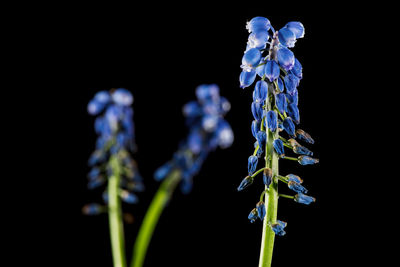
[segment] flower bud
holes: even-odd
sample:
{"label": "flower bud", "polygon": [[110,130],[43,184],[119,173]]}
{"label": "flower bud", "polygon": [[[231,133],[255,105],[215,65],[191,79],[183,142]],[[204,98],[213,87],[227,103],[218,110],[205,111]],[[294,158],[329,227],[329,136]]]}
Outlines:
{"label": "flower bud", "polygon": [[270,168],[266,168],[265,170],[264,168],[263,175],[263,179],[264,185],[268,186],[266,187],[268,188],[272,181],[272,175],[273,177],[272,170]]}
{"label": "flower bud", "polygon": [[282,140],[278,139],[275,139],[273,142],[273,146],[276,152],[280,157],[284,157],[285,155],[284,150],[284,146]]}
{"label": "flower bud", "polygon": [[262,103],[258,102],[254,101],[256,102],[252,102],[251,106],[251,110],[254,118],[255,119],[258,121],[262,121],[263,113],[263,107]]}
{"label": "flower bud", "polygon": [[253,183],[254,178],[250,177],[252,176],[248,176],[244,178],[241,182],[238,188],[237,187],[237,191],[241,191],[246,188]]}
{"label": "flower bud", "polygon": [[302,66],[300,62],[299,62],[297,58],[295,58],[295,62],[293,68],[289,71],[293,74],[300,79],[302,79],[303,74],[302,73]]}
{"label": "flower bud", "polygon": [[279,220],[276,221],[278,222],[271,224],[271,227],[275,234],[279,236],[283,236],[287,233],[284,230],[284,229],[287,225],[287,223]]}
{"label": "flower bud", "polygon": [[288,184],[288,188],[298,193],[306,193],[309,191],[305,188],[300,184],[293,181],[289,181]]}
{"label": "flower bud", "polygon": [[256,220],[258,216],[258,213],[256,208],[254,208],[250,213],[248,216],[248,220],[249,219],[251,223],[254,223]]}
{"label": "flower bud", "polygon": [[113,92],[111,96],[113,101],[118,105],[124,106],[128,106],[132,104],[133,102],[133,96],[130,91],[127,90],[123,88],[118,88]]}
{"label": "flower bud", "polygon": [[248,48],[246,49],[252,48],[259,49],[257,50],[263,49],[265,48],[269,38],[269,35],[267,31],[259,31],[250,34],[248,40]]}
{"label": "flower bud", "polygon": [[279,93],[275,95],[275,104],[277,107],[280,114],[281,112],[282,116],[287,109],[287,103],[286,99],[285,94],[281,93]]}
{"label": "flower bud", "polygon": [[298,158],[298,162],[302,165],[312,165],[318,163],[319,163],[319,159],[308,157],[310,156],[299,156]]}
{"label": "flower bud", "polygon": [[295,182],[299,184],[303,183],[303,180],[298,176],[293,174],[289,174],[285,176],[287,177],[289,182],[291,181]]}
{"label": "flower bud", "polygon": [[311,203],[316,201],[317,200],[313,197],[305,195],[301,193],[299,193],[295,195],[294,201],[295,201],[302,204],[309,205]]}
{"label": "flower bud", "polygon": [[309,149],[303,146],[299,145],[295,145],[294,147],[293,145],[293,149],[294,153],[302,155],[313,156],[313,152],[309,150]]}
{"label": "flower bud", "polygon": [[284,129],[290,136],[294,138],[296,136],[295,133],[295,126],[291,118],[290,117],[286,117],[288,118],[285,118],[282,124],[282,125]]}
{"label": "flower bud", "polygon": [[256,100],[262,102],[266,100],[268,92],[268,86],[267,82],[263,81],[258,81],[255,86],[254,92]]}
{"label": "flower bud", "polygon": [[289,74],[284,77],[284,81],[286,88],[287,94],[291,95],[295,94],[295,90],[299,84],[299,80],[296,76],[292,74]]}
{"label": "flower bud", "polygon": [[271,27],[270,22],[267,18],[258,16],[260,17],[256,17],[252,18],[249,22],[247,22],[246,28],[249,32],[268,31],[270,28]]}
{"label": "flower bud", "polygon": [[138,202],[138,197],[136,195],[125,190],[122,190],[120,193],[121,199],[125,202],[130,204],[134,204]]}
{"label": "flower bud", "polygon": [[256,72],[253,70],[247,71],[243,70],[241,73],[239,78],[240,82],[240,88],[244,89],[245,88],[251,85],[254,81],[256,77]]}
{"label": "flower bud", "polygon": [[259,219],[262,220],[263,220],[266,214],[266,212],[265,205],[263,201],[261,201],[257,203],[256,206],[257,211]]}
{"label": "flower bud", "polygon": [[314,144],[314,141],[310,135],[301,129],[297,129],[296,131],[297,137],[298,139],[306,142],[310,144]]}
{"label": "flower bud", "polygon": [[285,26],[287,28],[292,31],[295,35],[296,38],[303,38],[305,33],[305,29],[302,23],[301,22],[293,21],[292,22],[288,22]]}
{"label": "flower bud", "polygon": [[257,134],[260,129],[261,125],[261,122],[256,120],[253,120],[251,126],[252,135],[256,138],[257,138]]}
{"label": "flower bud", "polygon": [[86,204],[82,209],[82,213],[86,215],[97,215],[103,212],[104,211],[104,207],[96,203]]}
{"label": "flower bud", "polygon": [[154,174],[154,179],[158,181],[160,181],[164,179],[171,171],[173,167],[174,166],[170,163],[166,163],[157,169]]}
{"label": "flower bud", "polygon": [[271,110],[267,112],[266,117],[266,125],[268,129],[272,132],[275,132],[277,127],[277,115],[275,111],[271,111]]}
{"label": "flower bud", "polygon": [[300,117],[299,110],[296,104],[292,103],[292,104],[287,105],[287,108],[288,116],[292,118],[293,121],[297,124],[301,123],[300,122]]}
{"label": "flower bud", "polygon": [[293,52],[288,49],[284,47],[282,48],[280,48],[277,52],[277,56],[278,62],[281,67],[287,71],[291,70],[293,68],[294,64],[295,61]]}
{"label": "flower bud", "polygon": [[259,63],[261,59],[261,53],[258,49],[254,48],[252,48],[245,52],[245,53],[243,57],[242,58],[242,64],[245,65],[252,67],[252,68],[257,66]]}
{"label": "flower bud", "polygon": [[280,74],[280,70],[279,65],[275,62],[277,61],[271,60],[267,60],[264,71],[265,71],[265,77],[271,82],[272,82],[278,78]]}
{"label": "flower bud", "polygon": [[265,145],[266,139],[266,132],[262,131],[259,131],[256,136],[256,138],[261,149],[262,151],[262,147],[266,146]]}
{"label": "flower bud", "polygon": [[281,93],[282,92],[284,91],[284,84],[281,78],[278,78],[277,82],[278,86],[277,90],[278,89]]}
{"label": "flower bud", "polygon": [[289,104],[296,104],[297,106],[298,102],[298,91],[296,87],[291,93],[292,94],[285,94]]}
{"label": "flower bud", "polygon": [[296,41],[296,37],[295,34],[289,29],[287,28],[283,28],[279,30],[278,35],[279,41],[283,46],[288,47],[290,48],[295,46]]}
{"label": "flower bud", "polygon": [[248,174],[251,175],[255,172],[257,166],[258,160],[258,158],[257,157],[252,155],[248,159]]}

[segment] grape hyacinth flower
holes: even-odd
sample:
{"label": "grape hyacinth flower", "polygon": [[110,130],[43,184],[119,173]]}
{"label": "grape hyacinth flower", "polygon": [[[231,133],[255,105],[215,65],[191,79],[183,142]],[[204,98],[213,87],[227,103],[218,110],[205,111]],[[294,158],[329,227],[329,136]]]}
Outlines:
{"label": "grape hyacinth flower", "polygon": [[[254,153],[248,158],[248,176],[240,182],[238,192],[256,183],[256,176],[262,172],[264,188],[259,200],[249,216],[249,221],[254,222],[258,218],[263,219],[263,236],[260,255],[260,266],[264,267],[271,266],[273,247],[275,235],[285,235],[284,229],[288,223],[277,220],[277,213],[278,197],[284,197],[308,205],[316,200],[312,197],[304,195],[308,191],[302,184],[303,180],[295,174],[284,176],[279,175],[278,159],[296,161],[301,165],[309,165],[318,163],[318,159],[311,157],[314,153],[298,142],[315,143],[310,135],[297,127],[300,122],[300,116],[298,105],[299,84],[303,77],[302,70],[302,65],[291,50],[299,39],[304,37],[304,26],[299,22],[294,21],[288,23],[278,31],[273,28],[269,20],[263,17],[255,17],[247,23],[246,27],[250,33],[245,52],[242,59],[240,79],[240,88],[250,87],[256,80],[251,108],[254,119],[251,125],[251,132],[256,140]],[[278,181],[286,183],[288,188],[298,194],[294,195],[278,194]],[[265,159],[265,167],[256,170],[253,158],[258,159],[255,163],[261,164],[260,158]],[[286,156],[285,146],[294,152],[298,157]],[[286,138],[280,135],[287,134]],[[256,81],[258,75],[261,79]],[[262,139],[260,132],[264,134]],[[263,203],[268,203],[266,207]]]}
{"label": "grape hyacinth flower", "polygon": [[[230,109],[230,104],[226,98],[220,96],[219,88],[216,84],[205,85],[197,86],[196,91],[197,100],[190,102],[183,106],[183,111],[189,131],[187,138],[182,141],[172,159],[157,169],[153,177],[158,181],[163,181],[150,206],[141,226],[134,248],[132,267],[142,267],[149,242],[160,215],[165,206],[170,200],[177,185],[180,184],[181,191],[185,194],[189,193],[192,189],[193,185],[193,178],[200,170],[209,153],[219,148],[227,148],[232,145],[234,138],[233,132],[229,124],[224,117]],[[257,64],[257,53],[250,52],[243,58],[243,62],[250,65]],[[255,171],[257,163],[257,157],[253,157],[249,159],[249,174]],[[240,185],[241,189],[246,187],[253,181],[244,179],[246,180]],[[260,118],[262,115],[262,107],[255,107],[254,113],[261,111]]]}
{"label": "grape hyacinth flower", "polygon": [[89,183],[88,185],[89,189],[101,189],[105,190],[103,194],[104,205],[92,203],[84,206],[83,211],[86,214],[91,215],[108,212],[109,217],[111,242],[114,266],[124,266],[126,265],[122,224],[122,212],[121,201],[131,204],[137,203],[138,199],[135,192],[141,192],[144,188],[143,183],[135,162],[131,156],[131,153],[135,152],[136,148],[134,141],[135,137],[133,119],[133,110],[131,106],[133,102],[133,96],[128,90],[121,88],[109,91],[101,91],[95,94],[94,98],[88,103],[87,110],[90,115],[97,116],[95,120],[95,131],[98,136],[96,143],[96,148],[90,157],[88,163],[91,169],[88,175]]}

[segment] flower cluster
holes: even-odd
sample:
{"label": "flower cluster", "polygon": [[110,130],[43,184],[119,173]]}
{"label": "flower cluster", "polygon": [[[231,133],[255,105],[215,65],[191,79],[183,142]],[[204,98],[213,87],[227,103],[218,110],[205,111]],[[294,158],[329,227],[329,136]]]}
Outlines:
{"label": "flower cluster", "polygon": [[192,190],[193,181],[192,183],[193,176],[197,174],[201,167],[209,152],[215,150],[218,146],[222,148],[227,148],[231,146],[234,138],[232,130],[228,122],[223,119],[225,115],[230,109],[230,104],[226,98],[220,96],[218,86],[214,84],[208,85],[201,85],[196,88],[197,101],[192,101],[184,105],[183,109],[183,113],[186,118],[186,123],[189,129],[189,133],[187,137],[179,146],[178,151],[174,153],[173,159],[160,167],[155,173],[155,179],[159,181],[165,178],[174,170],[179,170],[182,175],[181,189],[183,193],[188,193]]}
{"label": "flower cluster", "polygon": [[[87,108],[90,115],[98,116],[95,120],[95,131],[98,136],[96,143],[96,148],[90,157],[88,163],[91,169],[88,175],[89,182],[87,188],[92,189],[100,187],[106,184],[107,178],[113,176],[117,171],[120,178],[120,196],[123,201],[129,203],[136,203],[138,199],[134,192],[142,191],[144,188],[141,177],[137,169],[136,163],[132,158],[130,154],[136,150],[134,138],[133,109],[130,107],[133,102],[133,96],[128,90],[121,88],[109,91],[99,91],[89,103]],[[107,210],[104,206],[95,203],[84,206],[83,213],[91,215],[97,214]],[[108,203],[108,195],[104,191],[103,196],[104,203]],[[115,159],[116,164],[113,165],[111,158]]]}
{"label": "flower cluster", "polygon": [[[309,204],[316,199],[306,195],[307,190],[301,185],[302,181],[299,177],[291,174],[284,177],[271,171],[272,154],[276,153],[279,158],[298,161],[302,165],[306,165],[318,163],[318,159],[312,158],[313,154],[309,149],[300,144],[297,140],[311,144],[315,142],[308,133],[295,127],[300,123],[300,116],[298,106],[298,87],[302,76],[302,65],[289,48],[293,48],[298,39],[304,37],[304,28],[301,22],[290,22],[278,31],[274,30],[267,18],[263,17],[255,17],[248,22],[246,27],[250,33],[246,49],[242,61],[242,71],[239,78],[241,88],[250,87],[255,81],[258,75],[261,79],[255,83],[251,108],[254,119],[251,125],[251,130],[255,140],[255,151],[248,159],[248,176],[242,180],[238,188],[238,192],[252,184],[256,175],[263,171],[263,179],[266,189],[263,194],[267,191],[273,179],[286,183],[290,189],[296,192],[295,196],[285,196],[291,198],[300,203]],[[259,201],[248,217],[252,223],[258,216],[262,221],[266,214],[263,201]],[[283,235],[286,223],[278,220],[274,222],[268,222],[274,232],[278,235]],[[256,171],[258,160],[269,147],[272,148],[265,153],[266,167]],[[285,148],[293,151],[298,157],[287,157]],[[283,132],[289,136],[285,138],[278,135]]]}

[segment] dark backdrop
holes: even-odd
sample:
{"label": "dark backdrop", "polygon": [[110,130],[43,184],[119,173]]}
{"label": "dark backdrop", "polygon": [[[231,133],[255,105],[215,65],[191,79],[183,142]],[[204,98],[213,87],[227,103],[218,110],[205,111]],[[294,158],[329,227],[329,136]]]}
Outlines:
{"label": "dark backdrop", "polygon": [[[358,260],[354,255],[354,248],[360,240],[354,232],[354,225],[362,226],[364,222],[357,219],[362,207],[361,200],[349,190],[356,182],[357,168],[351,168],[353,159],[347,154],[351,137],[344,135],[345,128],[355,132],[356,126],[346,119],[352,92],[345,80],[352,75],[352,69],[343,66],[343,60],[348,54],[345,26],[351,23],[343,14],[340,20],[323,13],[311,15],[271,15],[280,13],[262,9],[227,11],[200,9],[195,6],[183,12],[178,11],[160,12],[137,9],[128,14],[76,10],[55,27],[48,29],[51,62],[55,62],[54,87],[50,94],[56,105],[54,113],[45,116],[54,126],[48,136],[60,153],[48,157],[57,159],[51,184],[52,194],[47,203],[51,218],[46,226],[53,239],[52,254],[56,262],[72,266],[112,266],[106,216],[86,217],[81,214],[81,207],[96,198],[96,193],[86,189],[87,160],[94,146],[93,118],[86,113],[86,104],[97,91],[123,87],[133,92],[137,142],[139,150],[134,156],[145,181],[146,191],[139,194],[140,204],[125,207],[135,218],[134,224],[126,225],[127,254],[130,259],[133,242],[139,226],[158,184],[152,177],[154,170],[169,159],[180,141],[187,134],[181,110],[183,104],[195,98],[194,90],[198,84],[215,83],[220,86],[221,94],[231,102],[232,108],[226,118],[231,123],[235,136],[235,142],[231,148],[212,153],[194,180],[194,191],[189,195],[182,195],[179,190],[162,216],[148,251],[145,266],[257,266],[262,225],[259,221],[251,225],[246,217],[257,201],[261,187],[260,181],[242,193],[235,190],[246,174],[248,157],[253,150],[253,139],[250,129],[252,88],[240,89],[238,80],[241,60],[247,41],[246,21],[255,16],[267,16],[277,31],[289,21],[301,21],[306,28],[305,38],[299,39],[293,51],[302,64],[304,77],[299,88],[299,105],[301,116],[301,127],[312,135],[316,142],[310,148],[320,160],[319,165],[302,167],[296,163],[281,161],[280,169],[282,174],[295,173],[301,176],[311,195],[316,197],[316,203],[306,206],[284,199],[280,199],[278,218],[288,222],[287,236],[275,238],[274,266],[326,266],[326,263],[352,262]],[[289,191],[281,185],[282,191]]]}

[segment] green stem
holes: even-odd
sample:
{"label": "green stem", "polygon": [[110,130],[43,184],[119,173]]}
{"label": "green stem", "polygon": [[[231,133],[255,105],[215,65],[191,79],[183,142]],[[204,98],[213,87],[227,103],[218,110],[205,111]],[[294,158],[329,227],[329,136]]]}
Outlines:
{"label": "green stem", "polygon": [[113,264],[114,267],[126,267],[125,251],[124,240],[124,236],[122,218],[121,204],[119,196],[120,174],[121,172],[119,160],[117,155],[110,157],[109,163],[112,170],[112,176],[109,177],[108,188],[108,204],[109,208],[108,212],[109,216],[109,225],[111,245],[112,248]]}
{"label": "green stem", "polygon": [[181,174],[179,170],[174,170],[163,182],[160,186],[151,203],[144,218],[141,226],[138,233],[134,246],[131,267],[139,267],[143,266],[144,261],[149,244],[154,231],[161,214],[164,209],[171,198],[174,191],[178,183],[181,179]]}
{"label": "green stem", "polygon": [[253,178],[258,175],[258,174],[266,169],[267,168],[262,168],[258,170],[254,173],[253,174],[251,177],[253,177]]}
{"label": "green stem", "polygon": [[[275,234],[272,230],[270,226],[271,224],[276,222],[277,217],[278,199],[278,162],[279,158],[277,154],[274,152],[272,143],[274,139],[278,139],[279,135],[278,130],[274,132],[267,130],[267,136],[266,149],[265,151],[266,167],[272,169],[273,178],[268,190],[265,194],[266,215],[264,219],[263,226],[262,239],[260,252],[259,267],[270,267],[272,262],[273,249],[274,245]],[[266,103],[266,111],[272,110],[271,99],[271,94],[269,94]]]}

